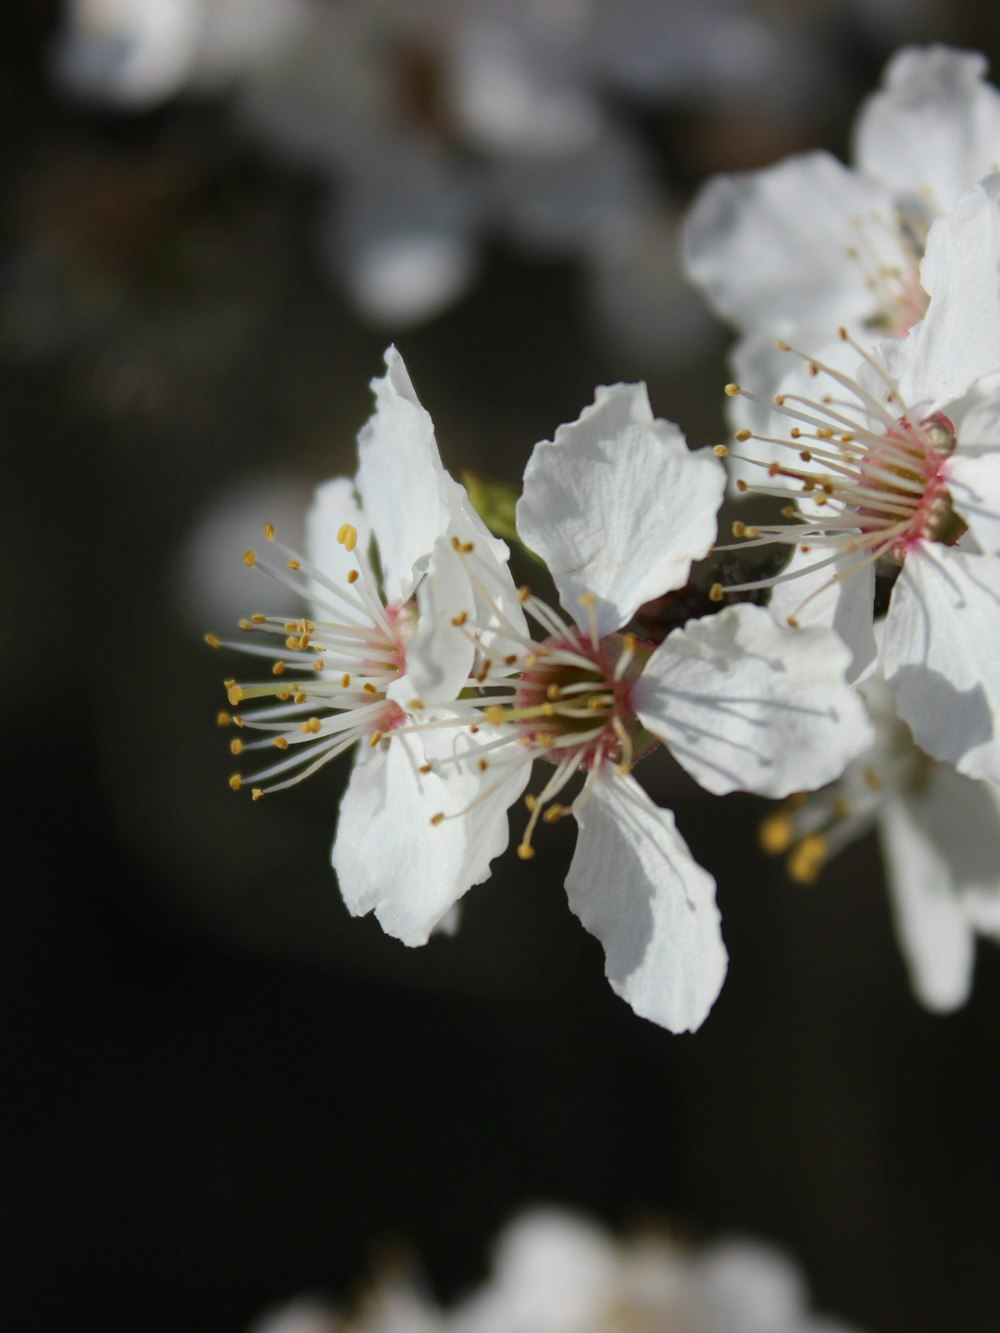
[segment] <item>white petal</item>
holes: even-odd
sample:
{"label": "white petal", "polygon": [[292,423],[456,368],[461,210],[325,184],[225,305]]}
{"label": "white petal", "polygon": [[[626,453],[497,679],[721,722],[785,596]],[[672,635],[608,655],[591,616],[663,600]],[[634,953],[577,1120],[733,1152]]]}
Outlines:
{"label": "white petal", "polygon": [[468,575],[448,536],[442,536],[435,545],[429,571],[420,583],[417,593],[419,616],[416,632],[406,645],[406,678],[397,684],[405,686],[405,697],[396,689],[389,688],[389,696],[405,707],[409,698],[415,695],[426,703],[444,703],[456,698],[468,679],[475,656],[475,645],[465,630],[453,622],[462,615],[471,619],[475,612],[475,599]]}
{"label": "white petal", "polygon": [[942,214],[952,207],[961,193],[984,175],[1000,168],[1000,94],[984,80],[987,64],[982,54],[932,46],[926,48],[908,47],[897,53],[886,69],[882,90],[871,97],[859,117],[855,131],[856,159],[861,170],[886,183],[900,195],[925,197],[933,211]]}
{"label": "white petal", "polygon": [[727,967],[713,878],[695,862],[676,829],[672,813],[656,807],[635,780],[609,771],[596,782],[592,796],[577,815],[580,830],[566,885],[570,908],[606,950],[606,973],[613,989],[639,1014],[677,1033],[700,1027],[720,991]]}
{"label": "white petal", "polygon": [[[844,576],[858,561],[858,554],[844,554],[834,563],[814,573],[806,572],[775,585],[768,608],[779,625],[785,626],[791,616],[802,626],[820,626],[833,629],[851,650],[852,658],[846,678],[853,682],[864,676],[874,662],[876,655],[873,615],[875,588],[874,566],[870,563]],[[796,550],[782,574],[787,576],[799,570],[808,571],[823,558],[823,552]]]}
{"label": "white petal", "polygon": [[896,689],[900,716],[908,723],[918,744],[931,756],[953,763],[966,775],[1000,782],[1000,557],[967,554],[933,543],[925,543],[910,552],[893,592],[884,632],[883,660],[885,676]]}
{"label": "white petal", "polygon": [[[698,194],[687,219],[684,243],[687,268],[722,315],[744,331],[765,328],[786,337],[801,323],[823,327],[831,337],[839,324],[860,320],[877,309],[860,264],[848,254],[855,242],[853,219],[877,212],[888,218],[895,216],[892,197],[882,185],[858,176],[824,152],[797,155],[762,171],[715,177]],[[871,244],[887,249],[888,240],[871,227]]]}
{"label": "white petal", "polygon": [[962,1005],[969,992],[974,955],[973,929],[963,910],[949,866],[923,825],[927,804],[900,799],[886,804],[879,824],[897,933],[915,993],[928,1008],[948,1011]]}
{"label": "white petal", "polygon": [[968,525],[981,550],[990,555],[1000,554],[1000,449],[995,448],[976,453],[971,450],[955,454],[947,463],[948,489],[956,510]]}
{"label": "white petal", "polygon": [[388,373],[371,383],[376,399],[376,411],[358,434],[359,466],[356,485],[379,546],[387,602],[396,606],[411,596],[438,537],[448,529],[449,511],[443,493],[443,472],[430,416],[419,403],[400,354],[391,346],[384,355]]}
{"label": "white petal", "polygon": [[491,773],[481,774],[473,763],[424,775],[417,770],[425,761],[440,760],[457,744],[472,743],[469,739],[444,730],[422,733],[422,743],[413,737],[393,737],[386,747],[373,751],[362,747],[341,806],[332,859],[344,901],[354,916],[373,911],[385,931],[408,945],[423,945],[466,890],[489,877],[491,860],[502,852],[508,843],[507,804],[517,799],[528,777],[528,764],[506,786],[462,817],[431,825],[431,817],[440,811],[451,815],[485,793],[495,780]]}
{"label": "white petal", "polygon": [[940,409],[963,395],[977,379],[1000,369],[1000,176],[991,176],[964,194],[949,214],[937,221],[931,229],[921,267],[921,282],[930,299],[925,318],[912,329],[899,350],[902,373],[899,386],[903,399],[912,408]]}
{"label": "white petal", "polygon": [[645,727],[661,739],[701,786],[720,795],[740,788],[775,797],[817,787],[840,776],[846,764],[870,745],[874,736],[862,702],[844,678],[851,654],[836,635],[822,628],[780,629],[763,607],[739,605],[691,623],[670,635],[654,652],[632,692],[632,704]]}
{"label": "white petal", "polygon": [[706,554],[717,534],[716,516],[725,484],[723,467],[709,449],[690,453],[677,426],[653,418],[644,384],[598,388],[593,405],[586,408],[576,422],[559,427],[553,440],[536,445],[525,472],[523,494],[517,505],[517,530],[527,545],[547,561],[564,607],[583,626],[588,622],[579,605],[581,595],[594,593],[600,633],[607,634],[624,625],[643,602],[686,583],[692,561]]}
{"label": "white petal", "polygon": [[[311,563],[331,581],[346,589],[348,573],[357,567],[356,557],[337,541],[337,535],[344,523],[353,525],[358,533],[358,550],[367,551],[371,534],[367,519],[358,506],[353,484],[348,478],[337,477],[321,484],[317,489],[306,519],[306,550]],[[313,588],[314,595],[319,601],[330,596],[317,583]]]}

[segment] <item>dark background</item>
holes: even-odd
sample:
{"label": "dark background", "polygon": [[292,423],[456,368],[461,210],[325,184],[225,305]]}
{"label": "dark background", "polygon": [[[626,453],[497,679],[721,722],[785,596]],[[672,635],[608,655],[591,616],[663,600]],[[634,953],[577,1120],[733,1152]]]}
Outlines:
{"label": "dark background", "polygon": [[[982,945],[972,1001],[949,1018],[925,1014],[911,997],[893,935],[874,841],[852,847],[813,889],[794,887],[754,847],[762,801],[706,798],[663,760],[644,766],[643,779],[717,878],[732,969],[719,1003],[698,1035],[677,1039],[634,1016],[604,982],[600,949],[567,911],[561,883],[573,846],[565,827],[547,830],[531,865],[510,861],[465,900],[460,934],[411,952],[343,909],[327,859],[344,768],[257,806],[228,792],[225,737],[213,728],[224,668],[199,640],[243,573],[240,556],[274,503],[294,516],[318,479],[353,468],[353,445],[390,332],[366,327],[318,270],[312,231],[318,186],[235,129],[223,98],[179,101],[135,118],[73,105],[52,90],[45,60],[58,6],[5,3],[0,66],[3,273],[0,420],[6,494],[2,596],[7,845],[2,941],[4,1068],[0,1320],[4,1329],[243,1330],[262,1308],[306,1290],[349,1296],[383,1243],[407,1242],[445,1298],[481,1276],[491,1237],[521,1205],[543,1199],[578,1205],[614,1227],[664,1217],[695,1239],[740,1230],[777,1242],[803,1265],[820,1306],[875,1333],[993,1333],[1000,1325],[1000,1052],[1000,953]],[[577,415],[598,382],[645,377],[658,413],[680,421],[695,445],[719,438],[726,335],[720,329],[697,363],[671,366],[600,341],[573,263],[532,261],[494,242],[473,294],[432,323],[397,338],[448,462],[516,479],[533,443]],[[818,142],[843,155],[851,113],[888,53],[845,21],[832,32],[840,93],[795,121],[646,108],[634,118],[682,197],[714,169],[757,165]],[[962,4],[917,32],[997,52],[997,22]],[[211,548],[205,516],[257,489]],[[234,614],[257,609],[256,585]]]}

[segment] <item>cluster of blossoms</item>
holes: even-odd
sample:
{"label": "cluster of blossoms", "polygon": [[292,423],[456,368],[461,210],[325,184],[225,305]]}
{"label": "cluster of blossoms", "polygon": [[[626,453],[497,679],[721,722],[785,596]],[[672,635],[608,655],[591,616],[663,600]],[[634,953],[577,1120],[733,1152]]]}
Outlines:
{"label": "cluster of blossoms", "polygon": [[665,1232],[651,1230],[623,1240],[614,1239],[590,1220],[568,1211],[538,1208],[521,1214],[500,1234],[489,1279],[450,1308],[443,1308],[406,1276],[386,1276],[371,1289],[355,1314],[345,1316],[320,1301],[303,1298],[255,1323],[252,1333],[851,1333],[846,1324],[811,1313],[803,1278],[784,1255],[759,1242],[742,1239],[722,1240],[696,1249]]}
{"label": "cluster of blossoms", "polygon": [[[706,791],[789,799],[762,829],[766,848],[787,853],[793,877],[809,882],[836,848],[876,823],[883,834],[902,940],[918,994],[932,1007],[951,1008],[968,993],[975,932],[1000,935],[1000,173],[1000,99],[975,56],[938,49],[902,52],[861,120],[858,174],[812,155],[759,174],[709,183],[688,220],[690,269],[746,335],[735,356],[748,385],[729,384],[737,444],[692,452],[677,426],[654,417],[643,384],[600,387],[591,406],[532,451],[515,515],[518,541],[547,564],[561,608],[512,582],[505,543],[492,535],[440,461],[432,425],[394,348],[375,390],[376,412],[359,437],[359,474],[322,487],[309,520],[308,559],[280,546],[269,528],[267,556],[246,555],[307,599],[308,615],[243,621],[270,673],[261,683],[228,682],[234,753],[278,748],[279,757],[244,779],[256,797],[294,783],[353,746],[357,757],[341,810],[332,859],[346,904],[409,945],[422,945],[508,844],[508,808],[525,799],[516,852],[530,860],[538,826],[573,814],[580,830],[565,885],[572,910],[604,946],[608,981],[636,1012],[676,1032],[698,1028],[718,995],[727,966],[712,878],[632,775],[638,759],[662,745]],[[779,574],[715,584],[703,609],[652,643],[636,616],[649,601],[687,588],[694,567],[715,548],[727,457],[736,461],[735,488],[782,504],[774,523],[733,523],[737,548],[786,547],[789,561]],[[834,317],[832,348],[808,321]]]}

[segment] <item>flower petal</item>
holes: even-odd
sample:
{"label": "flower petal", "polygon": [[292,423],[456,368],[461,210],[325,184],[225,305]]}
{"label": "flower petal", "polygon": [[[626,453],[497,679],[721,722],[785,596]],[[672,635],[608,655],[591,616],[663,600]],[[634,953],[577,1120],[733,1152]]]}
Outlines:
{"label": "flower petal", "polygon": [[955,454],[947,463],[948,489],[956,510],[968,525],[980,548],[985,554],[994,555],[1000,553],[1000,449],[994,448],[976,452],[971,450]]}
{"label": "flower petal", "polygon": [[913,409],[933,410],[948,405],[966,393],[976,380],[1000,369],[1000,175],[990,176],[963,194],[951,212],[932,225],[920,271],[921,283],[930,298],[926,314],[898,348],[901,398]]}
{"label": "flower petal", "polygon": [[824,552],[806,551],[796,547],[788,564],[782,572],[786,581],[775,584],[768,608],[779,625],[786,625],[790,616],[801,626],[823,626],[834,630],[852,652],[852,659],[847,675],[848,680],[855,682],[864,676],[875,661],[876,647],[873,623],[875,592],[874,566],[870,563],[850,572],[859,562],[857,553],[845,553],[832,565],[828,565],[814,573],[807,572],[823,558]]}
{"label": "flower petal", "polygon": [[485,794],[496,781],[494,774],[480,772],[474,763],[446,767],[443,774],[418,772],[421,764],[448,759],[457,745],[473,744],[465,734],[457,741],[453,731],[431,731],[391,738],[387,746],[374,751],[362,748],[341,806],[332,859],[344,901],[353,916],[373,911],[385,931],[408,945],[422,945],[465,892],[488,877],[492,860],[508,845],[507,805],[517,799],[527,780],[530,766],[524,765],[506,784],[463,815],[431,825],[435,813],[455,814]]}
{"label": "flower petal", "polygon": [[918,744],[933,757],[951,762],[966,775],[1000,782],[1000,557],[968,554],[934,543],[925,543],[910,552],[893,592],[885,627],[883,657],[886,678],[896,691],[900,716],[909,725]]}
{"label": "flower petal", "polygon": [[879,827],[897,934],[916,996],[930,1009],[944,1011],[960,1007],[969,994],[974,956],[974,932],[961,903],[949,864],[924,822],[931,806],[927,799],[911,798],[889,802],[884,809]]}
{"label": "flower petal", "polygon": [[[714,177],[699,193],[688,215],[684,239],[685,260],[691,277],[702,287],[719,313],[743,331],[766,328],[773,334],[791,336],[799,323],[825,328],[831,337],[839,324],[863,319],[877,308],[861,265],[849,254],[854,243],[853,219],[876,212],[891,218],[895,212],[891,195],[881,184],[858,176],[827,153],[815,152],[792,157],[762,171]],[[870,243],[891,253],[889,240],[870,227]]]}
{"label": "flower petal", "polygon": [[523,494],[515,511],[518,531],[525,543],[547,561],[566,611],[584,626],[588,622],[578,606],[581,595],[594,593],[600,634],[610,633],[624,625],[643,602],[686,583],[692,561],[706,554],[717,534],[716,516],[726,482],[722,466],[709,449],[690,453],[678,426],[653,418],[644,384],[599,387],[594,401],[575,422],[558,427],[554,440],[537,443],[525,471]]}
{"label": "flower petal", "polygon": [[858,119],[855,131],[855,156],[860,170],[882,181],[902,196],[925,197],[936,212],[943,213],[950,209],[964,190],[996,167],[1000,130],[1000,93],[983,79],[988,65],[982,54],[937,46],[904,48],[894,56],[883,75],[883,89],[869,98]]}
{"label": "flower petal", "polygon": [[661,739],[701,786],[720,795],[740,788],[775,797],[819,786],[840,776],[847,763],[872,743],[873,735],[862,701],[845,680],[851,653],[835,634],[822,628],[781,629],[764,608],[740,605],[696,621],[673,633],[656,649],[632,691],[632,704],[644,726]]}
{"label": "flower petal", "polygon": [[379,546],[386,602],[398,606],[412,594],[438,537],[447,530],[450,516],[443,492],[443,471],[430,416],[420,404],[399,353],[392,346],[385,352],[386,375],[371,382],[377,409],[358,435],[359,465],[356,485]]}
{"label": "flower petal", "polygon": [[635,780],[606,770],[595,784],[591,797],[578,813],[579,837],[565,886],[572,911],[605,948],[607,975],[613,990],[630,1004],[635,1012],[675,1032],[695,1030],[704,1021],[722,986],[727,967],[713,878],[695,862],[676,829],[672,813],[656,807]]}

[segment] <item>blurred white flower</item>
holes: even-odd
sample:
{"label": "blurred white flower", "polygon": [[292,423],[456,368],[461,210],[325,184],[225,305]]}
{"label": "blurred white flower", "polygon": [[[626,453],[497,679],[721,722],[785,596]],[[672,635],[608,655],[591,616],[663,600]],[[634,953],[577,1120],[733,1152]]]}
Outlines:
{"label": "blurred white flower", "polygon": [[[987,61],[979,54],[934,46],[902,48],[887,66],[882,88],[864,103],[854,128],[855,167],[844,166],[825,151],[800,154],[761,171],[720,176],[709,181],[693,204],[686,223],[685,251],[688,270],[720,315],[735,326],[740,336],[732,355],[735,378],[757,386],[765,403],[785,373],[773,341],[782,338],[812,353],[828,341],[831,330],[843,324],[865,348],[889,334],[902,338],[924,313],[930,289],[922,261],[932,224],[955,208],[962,193],[1000,165],[1000,92],[984,81]],[[763,431],[768,414],[745,403],[734,404],[738,422]]]}
{"label": "blurred white flower", "polygon": [[758,1242],[735,1239],[693,1249],[661,1233],[649,1232],[621,1242],[579,1214],[555,1209],[539,1209],[523,1214],[504,1230],[496,1247],[492,1276],[453,1311],[452,1333],[849,1333],[845,1326],[810,1313],[805,1285],[793,1265],[780,1253]]}
{"label": "blurred white flower", "polygon": [[876,729],[873,748],[850,764],[840,779],[822,790],[795,798],[764,822],[760,836],[766,851],[787,855],[789,874],[801,883],[813,882],[828,859],[875,826],[879,833],[899,940],[917,997],[931,1010],[952,1010],[965,1002],[971,989],[976,933],[1000,940],[1000,785],[972,780],[929,758],[914,742],[912,734],[898,716],[892,691],[877,674],[860,687]]}

